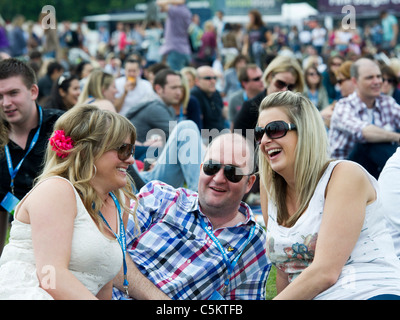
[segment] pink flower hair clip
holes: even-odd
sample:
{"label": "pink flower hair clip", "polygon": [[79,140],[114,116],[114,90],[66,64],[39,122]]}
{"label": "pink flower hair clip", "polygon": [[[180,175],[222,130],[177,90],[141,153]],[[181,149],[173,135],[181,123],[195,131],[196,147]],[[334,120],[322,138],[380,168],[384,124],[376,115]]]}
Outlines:
{"label": "pink flower hair clip", "polygon": [[49,140],[52,147],[52,150],[56,152],[57,156],[63,159],[64,158],[68,155],[67,151],[73,148],[74,144],[74,142],[70,136],[65,136],[65,134],[64,130],[56,130],[53,135]]}

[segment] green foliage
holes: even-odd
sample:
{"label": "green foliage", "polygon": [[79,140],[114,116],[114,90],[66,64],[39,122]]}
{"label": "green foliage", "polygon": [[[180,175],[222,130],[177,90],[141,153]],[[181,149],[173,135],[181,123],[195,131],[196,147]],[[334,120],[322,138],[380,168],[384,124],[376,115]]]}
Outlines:
{"label": "green foliage", "polygon": [[[56,10],[56,17],[58,21],[68,20],[76,22],[81,21],[84,16],[114,12],[126,10],[132,10],[136,4],[148,2],[146,0],[85,0],[81,1],[73,0],[33,0],[29,1],[23,0],[0,0],[0,13],[6,21],[10,21],[18,14],[24,15],[27,20],[37,21],[42,9],[46,5],[52,5]],[[306,0],[309,4],[315,8],[317,8],[317,0]],[[291,3],[304,2],[303,0],[285,0],[284,3]],[[210,0],[210,4],[219,0]],[[197,1],[195,0],[187,0],[190,1]]]}
{"label": "green foliage", "polygon": [[146,0],[86,0],[82,1],[70,0],[34,0],[30,1],[22,0],[0,0],[0,12],[2,16],[6,21],[10,21],[18,14],[24,15],[27,20],[37,21],[43,7],[43,6],[48,5],[54,6],[56,13],[56,17],[58,21],[68,20],[73,21],[81,21],[83,17],[87,15],[102,14],[114,11],[120,11],[129,9],[133,9],[136,4],[146,2]]}

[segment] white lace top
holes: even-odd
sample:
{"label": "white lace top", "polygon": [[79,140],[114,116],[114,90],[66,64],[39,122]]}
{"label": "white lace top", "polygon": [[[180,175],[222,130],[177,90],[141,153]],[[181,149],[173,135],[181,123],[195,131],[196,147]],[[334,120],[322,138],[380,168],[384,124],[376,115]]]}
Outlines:
{"label": "white lace top", "polygon": [[[69,269],[79,281],[81,281],[95,296],[103,286],[114,278],[121,268],[123,259],[122,255],[122,251],[116,239],[112,240],[102,234],[84,206],[77,192],[74,188],[76,198],[77,214],[74,223],[74,230],[73,234]],[[32,243],[31,228],[31,224],[26,224],[14,219],[11,229],[9,243],[5,246],[0,259],[0,299],[51,299],[50,295],[40,287],[36,273],[35,260]],[[41,271],[49,275],[49,281],[51,281],[51,267]]]}

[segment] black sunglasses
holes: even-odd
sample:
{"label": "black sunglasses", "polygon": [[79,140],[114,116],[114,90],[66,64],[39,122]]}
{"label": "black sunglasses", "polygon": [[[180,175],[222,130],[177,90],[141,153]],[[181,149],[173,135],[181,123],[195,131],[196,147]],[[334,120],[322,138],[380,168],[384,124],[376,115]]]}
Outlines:
{"label": "black sunglasses", "polygon": [[274,85],[279,89],[277,90],[281,90],[285,88],[289,91],[293,91],[295,89],[296,85],[294,84],[288,84],[282,80],[276,79],[274,83]]}
{"label": "black sunglasses", "polygon": [[118,158],[122,161],[126,161],[132,154],[132,157],[135,151],[135,145],[133,144],[129,144],[125,143],[120,146],[121,147],[116,148],[118,156]]}
{"label": "black sunglasses", "polygon": [[287,123],[283,121],[274,121],[269,123],[264,127],[256,127],[254,133],[256,143],[260,143],[264,134],[265,132],[269,138],[273,139],[277,139],[285,136],[289,130],[295,130],[297,129],[295,124]]}
{"label": "black sunglasses", "polygon": [[262,80],[262,76],[258,76],[260,77],[250,78],[246,81],[248,82],[257,82]]}
{"label": "black sunglasses", "polygon": [[206,80],[217,80],[217,77],[215,76],[203,76],[205,77],[201,77],[201,79]]}
{"label": "black sunglasses", "polygon": [[386,78],[382,78],[382,82],[388,82],[390,84],[395,83],[395,80]]}
{"label": "black sunglasses", "polygon": [[224,175],[227,179],[228,180],[233,183],[238,183],[243,177],[244,176],[248,176],[252,174],[244,174],[241,170],[241,169],[235,166],[231,165],[225,165],[218,163],[214,162],[210,160],[204,163],[203,164],[203,171],[206,175],[211,176],[217,174],[223,167],[223,171]]}

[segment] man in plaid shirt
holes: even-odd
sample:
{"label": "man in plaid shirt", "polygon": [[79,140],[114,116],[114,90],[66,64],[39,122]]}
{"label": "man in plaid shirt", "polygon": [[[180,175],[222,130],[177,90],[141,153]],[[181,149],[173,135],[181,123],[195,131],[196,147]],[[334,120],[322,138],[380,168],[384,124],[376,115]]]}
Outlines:
{"label": "man in plaid shirt", "polygon": [[[141,232],[138,236],[132,219],[127,226],[127,250],[135,265],[128,265],[129,294],[136,299],[161,299],[165,298],[190,300],[225,299],[265,299],[265,288],[271,265],[266,254],[266,237],[264,229],[257,224],[249,206],[241,202],[242,196],[250,190],[255,180],[254,169],[254,156],[253,149],[241,135],[233,134],[225,134],[218,137],[211,143],[201,166],[198,193],[185,189],[177,189],[158,181],[150,182],[142,188],[138,196],[139,205],[137,211]],[[114,288],[113,299],[119,299],[122,293]],[[121,290],[122,277],[113,283]],[[162,292],[156,292],[158,287]]]}
{"label": "man in plaid shirt", "polygon": [[352,64],[351,71],[352,81],[355,83],[356,89],[351,95],[338,101],[336,104],[331,120],[329,135],[330,148],[332,158],[353,160],[365,166],[368,171],[374,175],[378,174],[388,158],[392,155],[396,148],[400,138],[400,134],[397,132],[400,128],[400,107],[392,97],[381,95],[382,77],[379,66],[373,61],[365,58],[361,58]]}

